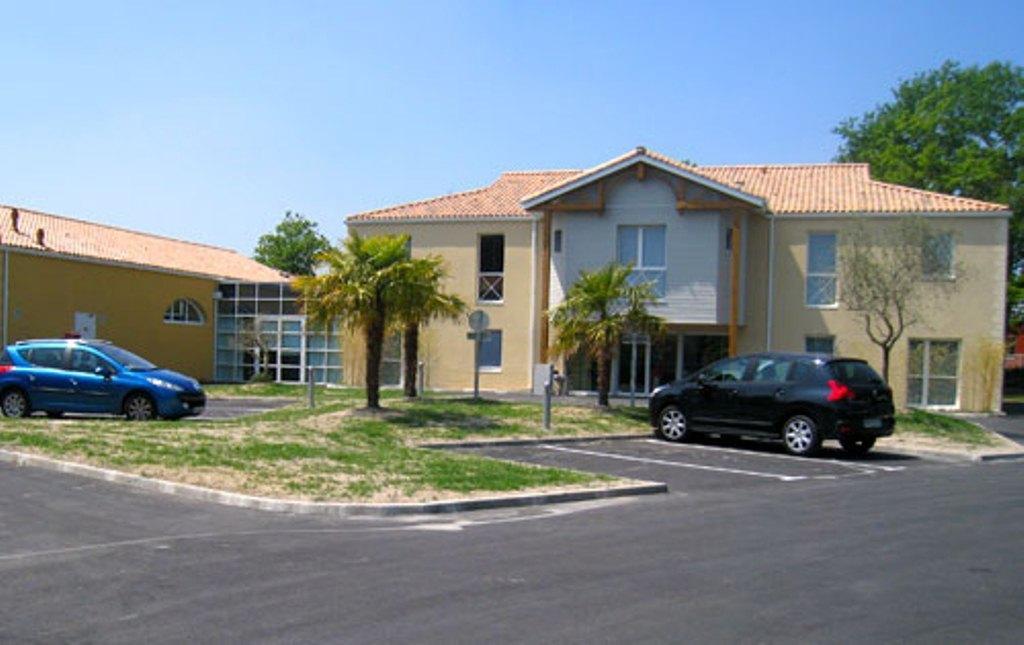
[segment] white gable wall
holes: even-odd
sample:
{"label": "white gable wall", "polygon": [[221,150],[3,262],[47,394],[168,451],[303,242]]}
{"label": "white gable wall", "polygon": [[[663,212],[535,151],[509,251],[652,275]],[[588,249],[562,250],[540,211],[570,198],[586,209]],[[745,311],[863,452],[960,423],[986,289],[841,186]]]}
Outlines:
{"label": "white gable wall", "polygon": [[552,237],[557,229],[562,231],[562,253],[555,253],[552,245],[552,265],[550,291],[550,307],[555,307],[562,301],[565,292],[582,270],[593,270],[616,259],[617,230],[620,225],[665,225],[667,254],[666,297],[653,311],[673,323],[724,324],[728,319],[728,262],[724,253],[725,218],[721,213],[688,211],[681,215],[677,212],[675,194],[668,184],[653,176],[639,182],[631,175],[608,186],[604,213],[589,212],[555,213],[552,222]]}

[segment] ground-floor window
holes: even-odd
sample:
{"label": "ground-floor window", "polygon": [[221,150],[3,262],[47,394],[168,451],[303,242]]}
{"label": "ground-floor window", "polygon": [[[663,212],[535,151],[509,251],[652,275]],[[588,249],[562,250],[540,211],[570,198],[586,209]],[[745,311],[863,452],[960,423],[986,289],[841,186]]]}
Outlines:
{"label": "ground-floor window", "polygon": [[499,371],[502,366],[502,330],[488,330],[480,345],[479,362],[481,370],[488,371]]}
{"label": "ground-floor window", "polygon": [[385,339],[382,355],[381,366],[381,376],[380,381],[382,386],[398,387],[402,385],[402,338],[401,334],[392,334]]}
{"label": "ground-floor window", "polygon": [[807,336],[805,339],[805,351],[809,353],[834,354],[834,342],[835,340],[833,336]]}
{"label": "ground-floor window", "polygon": [[957,405],[958,393],[959,342],[955,340],[941,340],[911,339],[909,343],[909,354],[907,396],[909,406],[953,407]]}

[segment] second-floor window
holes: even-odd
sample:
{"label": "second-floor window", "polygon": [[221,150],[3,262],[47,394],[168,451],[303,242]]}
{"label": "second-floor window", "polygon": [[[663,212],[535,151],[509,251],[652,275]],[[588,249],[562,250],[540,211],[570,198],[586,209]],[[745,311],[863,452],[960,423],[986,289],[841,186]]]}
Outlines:
{"label": "second-floor window", "polygon": [[954,278],[954,243],[953,236],[947,232],[928,236],[922,250],[922,268],[925,278],[934,280],[949,279]]}
{"label": "second-floor window", "polygon": [[808,250],[805,301],[807,306],[820,307],[835,306],[837,299],[836,248],[836,233],[810,233],[808,239]]}
{"label": "second-floor window", "polygon": [[478,300],[484,302],[502,302],[504,294],[504,260],[505,244],[504,235],[482,235],[479,240]]}
{"label": "second-floor window", "polygon": [[622,264],[629,264],[633,265],[632,283],[649,282],[658,298],[664,298],[666,291],[666,226],[622,226],[618,228],[617,253],[617,261]]}

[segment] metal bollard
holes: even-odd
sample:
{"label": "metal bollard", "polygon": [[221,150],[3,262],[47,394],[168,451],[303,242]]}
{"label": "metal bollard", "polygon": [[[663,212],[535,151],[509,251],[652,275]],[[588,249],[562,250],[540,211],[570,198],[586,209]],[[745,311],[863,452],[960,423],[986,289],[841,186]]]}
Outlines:
{"label": "metal bollard", "polygon": [[549,378],[544,384],[543,418],[543,426],[544,430],[550,430],[551,420],[552,392],[552,383]]}
{"label": "metal bollard", "polygon": [[315,394],[314,371],[313,367],[307,367],[307,387],[308,407],[312,410],[315,406]]}

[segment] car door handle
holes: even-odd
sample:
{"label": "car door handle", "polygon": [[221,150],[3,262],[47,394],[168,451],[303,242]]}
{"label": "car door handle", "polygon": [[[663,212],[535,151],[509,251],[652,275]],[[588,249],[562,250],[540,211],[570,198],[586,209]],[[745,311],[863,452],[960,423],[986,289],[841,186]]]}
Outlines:
{"label": "car door handle", "polygon": [[775,398],[779,398],[783,397],[786,393],[786,389],[785,388],[781,388],[777,390],[776,390],[774,394]]}

